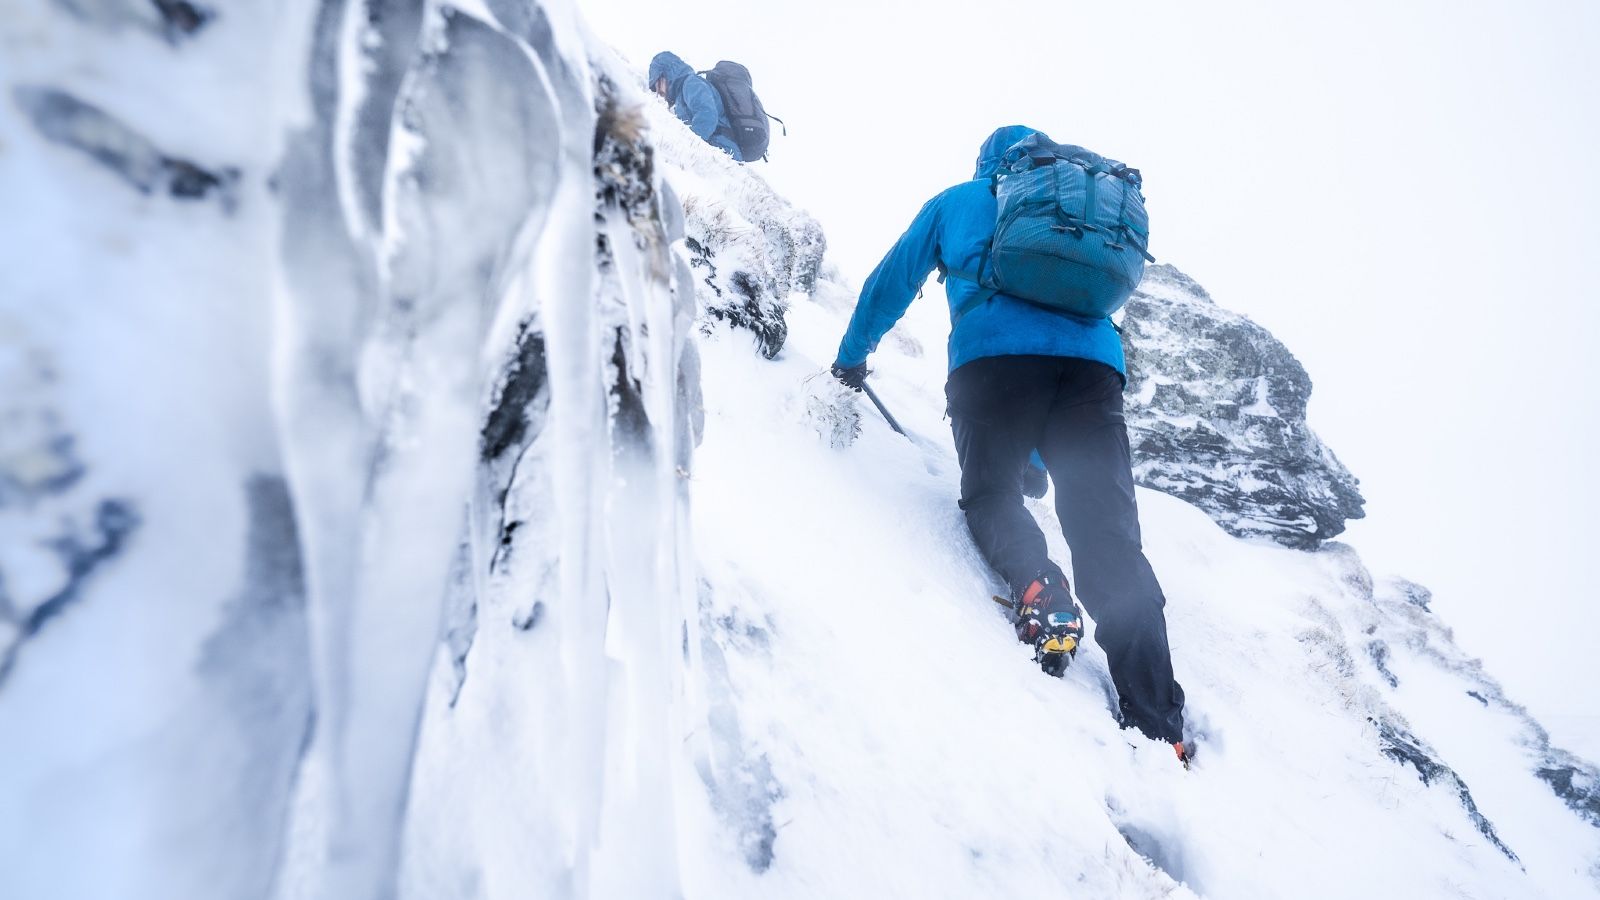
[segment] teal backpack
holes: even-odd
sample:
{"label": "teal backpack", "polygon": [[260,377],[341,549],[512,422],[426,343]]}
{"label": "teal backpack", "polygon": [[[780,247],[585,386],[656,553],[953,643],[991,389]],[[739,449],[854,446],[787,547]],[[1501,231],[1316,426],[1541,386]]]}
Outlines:
{"label": "teal backpack", "polygon": [[1139,171],[1075,145],[1057,144],[1042,134],[1035,134],[1008,148],[996,177],[997,224],[990,250],[978,273],[950,270],[944,274],[976,283],[982,290],[955,312],[958,319],[999,292],[1042,306],[1092,318],[1108,317],[1122,307],[1142,279],[1145,261],[1155,261],[1148,251],[1148,223]]}

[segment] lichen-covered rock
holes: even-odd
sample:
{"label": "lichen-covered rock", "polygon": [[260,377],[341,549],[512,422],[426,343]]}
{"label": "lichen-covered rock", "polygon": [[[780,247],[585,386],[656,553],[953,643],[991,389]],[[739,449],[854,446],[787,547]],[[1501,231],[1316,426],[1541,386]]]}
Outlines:
{"label": "lichen-covered rock", "polygon": [[1241,315],[1219,307],[1198,284],[1170,265],[1152,266],[1127,306],[1122,328],[1129,375],[1127,413],[1137,484],[1174,495],[1202,509],[1227,531],[1238,536],[1269,538],[1288,547],[1311,548],[1343,531],[1347,520],[1364,516],[1357,480],[1306,424],[1306,406],[1313,386],[1304,368],[1270,332]]}

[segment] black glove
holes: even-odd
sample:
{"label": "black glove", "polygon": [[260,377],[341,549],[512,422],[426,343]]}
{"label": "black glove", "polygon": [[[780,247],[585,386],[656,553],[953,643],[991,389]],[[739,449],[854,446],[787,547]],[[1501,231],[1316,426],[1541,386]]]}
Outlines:
{"label": "black glove", "polygon": [[853,367],[843,367],[836,361],[831,368],[831,374],[847,386],[857,391],[861,391],[864,386],[865,379],[869,372],[864,362]]}
{"label": "black glove", "polygon": [[1028,462],[1024,467],[1022,482],[1022,491],[1025,496],[1035,499],[1040,499],[1044,497],[1048,488],[1048,480],[1046,471]]}

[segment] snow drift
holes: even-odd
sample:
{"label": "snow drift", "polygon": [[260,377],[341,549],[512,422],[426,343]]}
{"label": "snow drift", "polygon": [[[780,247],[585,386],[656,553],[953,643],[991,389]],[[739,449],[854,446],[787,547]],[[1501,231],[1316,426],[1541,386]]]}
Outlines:
{"label": "snow drift", "polygon": [[[1311,381],[1284,347],[1172,269],[1157,269],[1127,313],[1132,430],[1142,491],[1147,549],[1169,595],[1173,652],[1203,756],[1186,774],[1163,748],[1114,727],[1104,660],[1091,641],[1062,681],[1039,674],[988,597],[997,587],[964,532],[942,397],[945,309],[934,289],[879,348],[875,381],[913,439],[897,436],[824,373],[854,301],[813,219],[682,128],[564,2],[337,0],[229,5],[24,0],[0,38],[0,463],[0,889],[20,898],[1037,896],[1577,896],[1600,888],[1600,775],[1560,748],[1459,649],[1417,585],[1372,575],[1332,537],[1362,506],[1354,480],[1304,423]],[[1049,499],[1033,507],[1065,562]]]}

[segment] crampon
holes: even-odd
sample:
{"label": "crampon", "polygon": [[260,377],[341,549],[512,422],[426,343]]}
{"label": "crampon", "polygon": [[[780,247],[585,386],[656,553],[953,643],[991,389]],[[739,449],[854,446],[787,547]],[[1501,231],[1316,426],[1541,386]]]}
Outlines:
{"label": "crampon", "polygon": [[1011,610],[1011,619],[1020,641],[1033,647],[1035,660],[1047,675],[1061,676],[1074,656],[1083,636],[1082,616],[1064,581],[1045,575],[1032,582],[1016,600],[1009,600],[996,596],[993,600]]}

